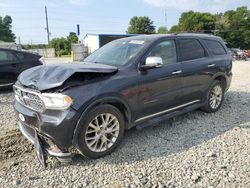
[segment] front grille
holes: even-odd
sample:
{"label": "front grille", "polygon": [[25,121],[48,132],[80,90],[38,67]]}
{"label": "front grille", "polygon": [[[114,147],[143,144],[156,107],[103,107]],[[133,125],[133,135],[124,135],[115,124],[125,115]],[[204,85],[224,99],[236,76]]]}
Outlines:
{"label": "front grille", "polygon": [[42,99],[41,93],[39,91],[25,88],[19,87],[15,85],[13,87],[15,95],[16,100],[23,105],[26,106],[26,107],[38,112],[43,112],[45,111],[45,107],[44,103]]}

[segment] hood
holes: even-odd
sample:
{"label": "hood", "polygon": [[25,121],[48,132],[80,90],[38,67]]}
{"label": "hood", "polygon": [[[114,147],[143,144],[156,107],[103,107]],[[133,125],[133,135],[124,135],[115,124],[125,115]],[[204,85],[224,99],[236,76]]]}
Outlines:
{"label": "hood", "polygon": [[44,90],[55,88],[60,86],[68,79],[73,75],[76,73],[112,73],[117,72],[118,68],[113,66],[101,64],[93,63],[77,63],[73,64],[57,64],[45,65],[34,67],[25,71],[20,74],[18,79],[21,84],[27,87],[30,87],[35,88],[41,91]]}

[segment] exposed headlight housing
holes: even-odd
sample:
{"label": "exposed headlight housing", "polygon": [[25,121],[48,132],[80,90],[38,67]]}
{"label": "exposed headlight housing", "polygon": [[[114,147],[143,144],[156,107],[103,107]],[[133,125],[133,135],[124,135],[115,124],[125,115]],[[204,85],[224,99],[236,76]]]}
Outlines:
{"label": "exposed headlight housing", "polygon": [[46,109],[57,110],[63,110],[67,109],[73,104],[73,100],[69,96],[58,93],[42,93],[42,98]]}

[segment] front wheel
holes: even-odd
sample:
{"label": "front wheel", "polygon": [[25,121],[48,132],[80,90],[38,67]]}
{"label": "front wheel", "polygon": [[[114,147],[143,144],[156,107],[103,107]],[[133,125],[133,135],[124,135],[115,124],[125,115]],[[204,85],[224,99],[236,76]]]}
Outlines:
{"label": "front wheel", "polygon": [[89,158],[97,158],[102,157],[111,153],[119,143],[123,137],[125,125],[124,118],[120,111],[115,107],[111,105],[105,104],[104,105],[100,105],[91,110],[87,115],[82,125],[78,139],[79,148],[83,155]]}
{"label": "front wheel", "polygon": [[222,104],[224,99],[224,89],[223,85],[220,81],[216,80],[214,80],[210,86],[206,95],[205,100],[205,104],[203,108],[202,106],[202,110],[206,112],[211,113],[218,111]]}

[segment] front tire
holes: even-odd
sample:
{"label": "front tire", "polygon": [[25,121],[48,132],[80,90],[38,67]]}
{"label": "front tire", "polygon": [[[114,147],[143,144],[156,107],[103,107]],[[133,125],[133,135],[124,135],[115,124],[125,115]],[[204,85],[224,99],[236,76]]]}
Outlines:
{"label": "front tire", "polygon": [[224,94],[225,90],[221,81],[215,80],[214,80],[210,86],[207,93],[205,97],[205,104],[201,109],[206,112],[209,113],[213,113],[219,110],[223,102],[224,98]]}
{"label": "front tire", "polygon": [[125,123],[124,118],[120,111],[115,107],[111,105],[106,104],[100,105],[93,108],[87,115],[85,119],[82,124],[78,137],[78,143],[79,149],[83,155],[89,158],[99,158],[109,154],[113,151],[122,139],[124,133],[125,127]]}

